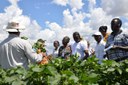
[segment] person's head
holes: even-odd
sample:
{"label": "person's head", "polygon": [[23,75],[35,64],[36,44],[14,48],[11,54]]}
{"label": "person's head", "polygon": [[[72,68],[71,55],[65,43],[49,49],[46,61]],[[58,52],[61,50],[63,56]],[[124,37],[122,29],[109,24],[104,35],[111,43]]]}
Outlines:
{"label": "person's head", "polygon": [[78,43],[79,41],[80,43],[81,38],[79,33],[78,32],[74,32],[73,35],[73,37],[74,41]]}
{"label": "person's head", "polygon": [[46,40],[40,39],[38,39],[37,42],[45,43]]}
{"label": "person's head", "polygon": [[15,34],[20,35],[20,31],[21,32],[26,28],[19,23],[14,21],[11,22],[9,22],[6,28],[6,31],[10,34]]}
{"label": "person's head", "polygon": [[59,41],[55,40],[53,43],[53,46],[56,48],[58,48],[60,45]]}
{"label": "person's head", "polygon": [[68,36],[65,36],[62,41],[62,44],[65,46],[69,43],[70,39]]}
{"label": "person's head", "polygon": [[122,21],[118,18],[114,18],[113,20],[112,18],[111,24],[111,28],[114,33],[115,33],[119,32],[122,25]]}
{"label": "person's head", "polygon": [[102,35],[105,36],[107,31],[107,26],[100,26],[99,29],[99,33],[100,31]]}
{"label": "person's head", "polygon": [[45,42],[47,40],[39,39],[38,39],[37,41],[38,45],[39,43],[41,47],[47,46],[45,44]]}
{"label": "person's head", "polygon": [[92,35],[98,44],[101,40],[102,38],[102,36],[100,32],[99,32],[97,32]]}

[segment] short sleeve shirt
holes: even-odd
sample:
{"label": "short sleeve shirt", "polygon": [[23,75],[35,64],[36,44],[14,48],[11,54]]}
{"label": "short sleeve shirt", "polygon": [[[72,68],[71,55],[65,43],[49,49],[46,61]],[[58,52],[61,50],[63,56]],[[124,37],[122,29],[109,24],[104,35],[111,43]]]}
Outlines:
{"label": "short sleeve shirt", "polygon": [[[124,32],[121,32],[116,35],[113,35],[113,33],[111,33],[107,40],[106,47],[108,47],[112,45],[123,46],[128,46],[128,35],[123,33]],[[114,60],[119,59],[123,57],[128,57],[128,51],[119,49],[115,49],[113,50],[111,49],[107,51],[107,54],[110,60]]]}
{"label": "short sleeve shirt", "polygon": [[101,60],[105,59],[104,58],[105,52],[104,51],[106,42],[105,44],[105,41],[101,40],[99,44],[96,45],[95,50],[96,57],[100,60],[100,62],[101,64]]}
{"label": "short sleeve shirt", "polygon": [[87,41],[85,40],[81,40],[81,41],[77,43],[75,42],[71,45],[72,53],[73,55],[77,54],[79,56],[79,60],[83,59],[85,55],[84,51],[87,50],[88,50],[87,43]]}

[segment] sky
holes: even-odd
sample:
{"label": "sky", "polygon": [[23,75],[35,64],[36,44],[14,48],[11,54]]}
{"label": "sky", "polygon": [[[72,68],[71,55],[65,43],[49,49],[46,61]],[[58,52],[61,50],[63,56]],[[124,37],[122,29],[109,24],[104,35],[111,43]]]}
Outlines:
{"label": "sky", "polygon": [[5,28],[8,22],[11,21],[15,20],[19,22],[27,28],[21,33],[21,36],[25,36],[28,37],[31,42],[35,42],[36,40],[40,38],[46,40],[46,47],[50,54],[51,53],[53,48],[53,40],[57,40],[61,43],[64,36],[69,36],[70,38],[70,44],[73,40],[72,35],[75,31],[79,32],[82,37],[90,42],[92,46],[96,46],[94,44],[96,43],[92,36],[91,36],[94,32],[98,31],[98,28],[103,25],[109,26],[108,27],[108,32],[111,32],[110,23],[113,18],[118,17],[122,20],[123,24],[122,26],[122,30],[127,33],[128,31],[128,12],[127,8],[128,0],[0,0],[0,41],[4,40],[8,35],[8,34],[5,30]]}

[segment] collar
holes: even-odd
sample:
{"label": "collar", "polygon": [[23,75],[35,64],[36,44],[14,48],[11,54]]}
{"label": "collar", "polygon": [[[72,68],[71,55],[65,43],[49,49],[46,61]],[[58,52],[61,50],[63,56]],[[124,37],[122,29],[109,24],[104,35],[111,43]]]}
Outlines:
{"label": "collar", "polygon": [[18,35],[14,34],[9,34],[8,38],[9,37],[20,37]]}
{"label": "collar", "polygon": [[122,33],[122,30],[118,30],[120,31],[116,33],[112,32],[111,35],[115,36]]}

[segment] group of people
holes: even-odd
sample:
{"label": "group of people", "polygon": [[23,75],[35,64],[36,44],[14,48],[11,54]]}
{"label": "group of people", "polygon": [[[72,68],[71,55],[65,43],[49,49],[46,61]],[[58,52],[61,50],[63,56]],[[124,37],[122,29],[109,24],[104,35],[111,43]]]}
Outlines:
{"label": "group of people", "polygon": [[[97,32],[92,35],[96,41],[97,43],[96,47],[95,48],[94,50],[90,45],[90,42],[84,39],[82,39],[79,32],[74,32],[73,35],[74,42],[69,44],[70,38],[67,36],[65,36],[62,40],[62,45],[61,47],[59,41],[55,40],[53,46],[54,44],[54,49],[52,55],[54,57],[60,57],[66,59],[67,59],[71,56],[69,55],[74,55],[78,56],[78,60],[84,60],[91,56],[96,55],[97,59],[98,57],[101,62],[105,57],[105,53],[104,49],[105,49],[106,40],[107,38],[105,37],[109,35],[106,32],[107,29],[106,30],[106,26],[102,26],[98,29],[101,31],[99,32]],[[105,35],[104,39],[102,36],[102,32],[101,34],[100,32],[104,31],[105,31],[106,34]]]}
{"label": "group of people", "polygon": [[107,26],[100,26],[98,31],[93,34],[92,37],[93,35],[95,42],[96,40],[96,44],[95,49],[91,48],[90,45],[89,41],[83,40],[78,32],[74,32],[73,35],[74,43],[70,44],[70,45],[68,44],[70,39],[68,36],[65,36],[62,41],[63,46],[59,46],[59,41],[54,41],[54,46],[55,48],[53,52],[53,56],[58,57],[66,58],[67,59],[71,55],[75,55],[79,56],[78,60],[82,60],[87,59],[87,58],[93,56],[91,55],[95,55],[99,60],[99,63],[101,63],[103,59],[105,59],[114,60],[118,62],[124,60],[128,58],[128,35],[123,32],[121,28],[122,24],[122,23],[121,19],[117,18],[113,18],[115,19],[112,19],[111,24],[111,28],[112,32],[111,33],[107,33],[107,28],[108,30]]}
{"label": "group of people", "polygon": [[[90,43],[84,39],[82,39],[79,32],[74,32],[73,35],[74,42],[71,44],[69,44],[70,40],[71,39],[67,36],[65,36],[62,40],[62,45],[61,47],[59,41],[55,40],[53,43],[54,47],[55,47],[52,54],[53,57],[60,57],[66,59],[68,59],[71,55],[75,55],[78,56],[78,60],[84,60],[93,55],[96,55],[97,58],[99,58],[99,63],[101,63],[103,59],[105,59],[114,60],[118,62],[124,60],[128,58],[128,35],[126,34],[121,30],[122,22],[119,18],[113,18],[111,22],[111,27],[112,31],[111,33],[107,33],[107,26],[101,26],[99,27],[99,31],[95,33],[92,35],[97,43],[95,47],[95,49],[93,49],[90,47]],[[33,48],[30,43],[26,40],[20,38],[20,32],[24,29],[23,26],[20,26],[20,23],[15,22],[11,21],[13,22],[9,22],[7,28],[6,26],[6,30],[9,34],[8,38],[7,38],[2,42],[0,44],[0,66],[5,69],[14,68],[12,67],[22,66],[27,69],[28,67],[29,62],[36,63],[40,63],[43,59],[45,55],[44,54],[45,49],[41,49],[43,50],[43,52],[41,51],[37,53],[37,52],[33,50]]]}
{"label": "group of people", "polygon": [[89,58],[88,45],[88,44],[86,40],[81,39],[80,33],[78,32],[74,32],[73,35],[74,42],[71,44],[69,44],[70,38],[67,36],[65,36],[62,40],[62,46],[58,46],[60,45],[59,41],[55,40],[57,41],[54,41],[54,45],[55,49],[53,51],[53,57],[61,57],[65,59],[67,59],[72,55],[77,55],[79,57],[78,60],[82,60],[87,59],[88,56]]}
{"label": "group of people", "polygon": [[[105,57],[110,60],[114,60],[118,62],[124,60],[128,58],[128,34],[126,34],[122,31],[121,26],[122,26],[122,22],[121,19],[117,18],[113,18],[115,19],[112,19],[111,24],[111,28],[112,32],[111,33],[107,33],[107,26],[101,26],[99,29],[99,31],[100,33],[97,32],[97,33],[93,35],[96,41],[97,41],[96,50],[95,48],[95,53],[97,57],[100,57],[100,54],[102,58],[106,58]],[[102,38],[103,36],[103,40]]]}

